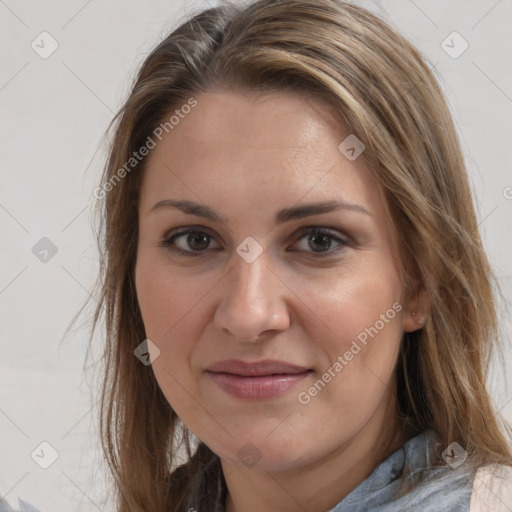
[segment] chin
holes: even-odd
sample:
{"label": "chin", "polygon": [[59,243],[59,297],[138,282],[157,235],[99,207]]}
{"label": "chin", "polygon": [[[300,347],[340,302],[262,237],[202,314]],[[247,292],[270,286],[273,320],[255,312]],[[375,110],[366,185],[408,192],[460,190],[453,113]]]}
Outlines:
{"label": "chin", "polygon": [[286,439],[276,436],[273,440],[265,439],[266,433],[260,436],[260,441],[257,440],[251,441],[249,436],[242,436],[248,440],[245,443],[239,440],[234,448],[233,445],[221,447],[217,450],[215,445],[211,445],[211,449],[222,459],[228,460],[233,463],[252,469],[262,471],[288,471],[299,467],[309,462],[314,459],[314,455],[310,453],[303,439]]}

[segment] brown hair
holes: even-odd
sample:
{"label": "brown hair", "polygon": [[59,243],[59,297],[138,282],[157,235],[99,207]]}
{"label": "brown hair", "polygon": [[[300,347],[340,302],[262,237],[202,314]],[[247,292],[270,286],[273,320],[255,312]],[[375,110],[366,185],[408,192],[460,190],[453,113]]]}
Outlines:
{"label": "brown hair", "polygon": [[[485,385],[491,351],[497,340],[497,318],[493,296],[493,276],[479,236],[467,174],[456,134],[444,97],[429,67],[412,45],[377,17],[354,4],[331,0],[260,0],[245,6],[227,5],[202,12],[179,27],[153,50],[140,69],[128,98],[115,120],[115,132],[103,178],[101,208],[101,301],[94,318],[95,326],[104,312],[106,327],[106,341],[100,422],[104,454],[114,477],[119,512],[185,510],[192,504],[199,510],[214,510],[214,501],[222,505],[225,486],[218,458],[201,441],[195,453],[188,433],[163,395],[150,368],[134,357],[134,349],[146,338],[134,284],[138,229],[138,202],[144,164],[113,179],[163,119],[192,96],[214,85],[245,91],[291,90],[306,93],[327,102],[338,117],[367,147],[362,157],[384,192],[400,236],[403,271],[407,284],[422,283],[432,303],[427,323],[420,331],[404,335],[397,370],[397,409],[406,437],[430,428],[438,432],[441,449],[455,440],[469,453],[468,461],[476,467],[491,462],[511,464],[510,448]],[[184,446],[188,463],[171,473],[178,465],[178,447]]]}

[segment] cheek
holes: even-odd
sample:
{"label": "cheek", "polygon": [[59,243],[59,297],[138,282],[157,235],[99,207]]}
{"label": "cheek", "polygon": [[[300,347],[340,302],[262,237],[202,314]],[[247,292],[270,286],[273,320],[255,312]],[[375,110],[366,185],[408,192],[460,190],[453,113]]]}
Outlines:
{"label": "cheek", "polygon": [[336,277],[304,280],[295,291],[298,297],[304,297],[304,302],[310,311],[313,329],[321,328],[327,348],[330,353],[348,350],[352,341],[358,339],[364,344],[365,340],[373,338],[400,339],[401,335],[402,286],[399,278],[393,271],[391,265],[385,272],[386,265],[369,265],[362,268],[343,268]]}
{"label": "cheek", "polygon": [[307,304],[312,318],[308,338],[316,342],[323,355],[322,364],[316,377],[322,381],[315,386],[313,382],[301,387],[302,397],[301,403],[309,402],[310,397],[318,407],[330,408],[333,402],[342,404],[363,415],[371,411],[385,392],[387,384],[392,377],[403,333],[402,322],[402,288],[400,280],[390,267],[389,272],[371,270],[346,272],[337,279],[322,283],[317,282],[304,285],[302,291],[304,297],[309,297]]}
{"label": "cheek", "polygon": [[193,389],[193,377],[190,360],[195,346],[208,315],[205,308],[207,296],[216,283],[214,276],[201,276],[191,277],[190,272],[186,275],[174,266],[172,270],[165,261],[142,254],[137,263],[135,278],[138,301],[145,328],[146,337],[156,344],[160,351],[160,356],[153,361],[152,368],[156,378],[169,403],[173,406],[177,403],[189,400],[187,393]]}
{"label": "cheek", "polygon": [[146,334],[151,340],[152,336],[155,342],[166,343],[173,333],[191,313],[196,318],[202,313],[201,302],[214,284],[214,280],[204,276],[191,277],[190,273],[185,274],[175,267],[171,267],[160,258],[153,258],[143,255],[138,259],[135,275],[137,295],[139,305],[146,330]]}

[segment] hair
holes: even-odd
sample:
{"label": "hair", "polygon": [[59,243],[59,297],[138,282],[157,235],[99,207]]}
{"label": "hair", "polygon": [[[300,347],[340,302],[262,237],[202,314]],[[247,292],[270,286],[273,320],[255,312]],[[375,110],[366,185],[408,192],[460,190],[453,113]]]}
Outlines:
{"label": "hair", "polygon": [[[499,337],[494,291],[495,279],[482,246],[464,160],[446,101],[431,69],[410,43],[374,14],[349,2],[330,0],[260,0],[244,6],[225,5],[196,14],[164,39],[146,58],[125,103],[113,121],[114,133],[102,181],[104,193],[100,205],[100,303],[94,314],[93,333],[104,314],[106,343],[102,359],[104,375],[101,393],[100,433],[103,450],[115,483],[115,495],[119,512],[185,511],[192,501],[198,510],[217,510],[225,496],[225,484],[218,456],[199,440],[197,448],[193,439],[161,392],[152,370],[134,357],[134,350],[146,337],[136,293],[134,277],[138,239],[138,205],[145,161],[138,164],[136,170],[119,175],[123,167],[171,111],[199,93],[216,87],[246,93],[291,91],[326,102],[338,120],[362,141],[366,148],[361,157],[384,194],[399,236],[401,267],[406,285],[413,292],[421,285],[431,303],[427,322],[418,332],[404,334],[396,369],[396,410],[405,438],[432,428],[439,435],[440,451],[455,440],[469,453],[467,463],[477,467],[491,463],[511,464],[508,425],[502,424],[485,386],[491,355]],[[179,464],[179,449],[186,450],[186,463]]]}

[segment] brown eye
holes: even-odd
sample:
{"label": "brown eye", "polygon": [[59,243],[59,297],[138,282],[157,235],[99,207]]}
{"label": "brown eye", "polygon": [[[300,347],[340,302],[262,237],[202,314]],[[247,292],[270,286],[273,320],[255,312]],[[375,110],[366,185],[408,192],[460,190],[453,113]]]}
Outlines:
{"label": "brown eye", "polygon": [[[209,249],[213,249],[218,250],[220,246],[211,235],[203,231],[188,229],[189,230],[184,230],[165,238],[161,245],[171,250],[184,255],[197,256],[205,252]],[[212,242],[217,245],[213,247],[211,246]]]}
{"label": "brown eye", "polygon": [[302,235],[294,245],[295,250],[316,254],[319,256],[327,256],[336,254],[345,246],[349,245],[348,241],[337,234],[335,234],[327,230],[319,228],[312,228],[302,234]]}
{"label": "brown eye", "polygon": [[308,237],[308,244],[311,249],[315,252],[322,252],[326,250],[330,249],[332,243],[332,239],[330,236],[323,234],[321,235],[313,234]]}
{"label": "brown eye", "polygon": [[193,250],[199,250],[199,251],[207,249],[211,239],[210,235],[199,233],[193,233],[187,235],[186,240],[186,245]]}

